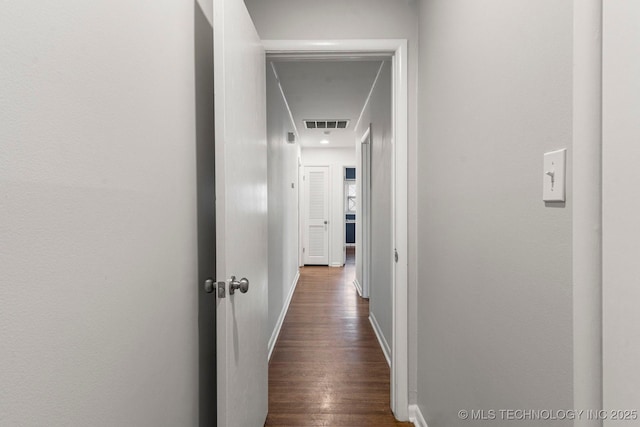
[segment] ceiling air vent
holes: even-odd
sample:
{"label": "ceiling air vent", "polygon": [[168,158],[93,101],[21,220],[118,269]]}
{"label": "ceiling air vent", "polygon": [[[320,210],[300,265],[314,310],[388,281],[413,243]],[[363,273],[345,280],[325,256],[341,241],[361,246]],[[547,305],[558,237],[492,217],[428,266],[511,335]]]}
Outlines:
{"label": "ceiling air vent", "polygon": [[306,129],[346,129],[349,124],[349,120],[342,120],[335,119],[331,120],[304,120],[304,122]]}

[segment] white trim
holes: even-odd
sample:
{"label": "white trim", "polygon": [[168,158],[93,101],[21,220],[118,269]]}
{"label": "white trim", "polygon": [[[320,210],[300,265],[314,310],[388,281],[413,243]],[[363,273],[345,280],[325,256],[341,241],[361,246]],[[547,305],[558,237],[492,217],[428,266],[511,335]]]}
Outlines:
{"label": "white trim", "polygon": [[406,39],[344,39],[340,40],[262,40],[263,46],[267,54],[291,55],[298,57],[301,55],[318,54],[324,57],[334,57],[338,56],[344,58],[345,54],[353,54],[356,56],[368,53],[396,53],[400,46],[406,45]]}
{"label": "white trim", "polygon": [[[346,234],[347,222],[346,215],[350,214],[354,214],[357,212],[348,212],[348,196],[346,186],[352,184],[356,185],[357,190],[357,179],[349,180],[346,179],[346,170],[349,168],[357,169],[357,165],[343,165],[343,172],[342,176],[343,180],[343,195],[342,199],[343,209],[343,213],[342,240],[343,244],[342,257],[342,262],[344,266],[346,263],[346,249],[349,247],[356,247],[356,243],[346,243]],[[357,225],[355,222],[354,226],[357,230]],[[357,205],[357,196],[356,198],[356,207]]]}
{"label": "white trim", "polygon": [[393,70],[393,107],[392,112],[393,134],[393,199],[394,203],[393,216],[393,242],[399,256],[399,262],[393,264],[392,288],[393,326],[391,381],[391,408],[397,420],[409,420],[408,407],[408,289],[408,174],[408,60],[406,39],[344,39],[342,40],[263,40],[262,42],[267,54],[330,58],[355,56],[369,53],[391,54]]}
{"label": "white trim", "polygon": [[353,284],[357,291],[360,297],[362,297],[363,293],[362,292],[362,287],[358,280],[356,279],[354,279]]}
{"label": "white trim", "polygon": [[[572,250],[573,254],[573,386],[574,408],[603,409],[603,355],[602,350],[603,328],[602,296],[602,68],[603,0],[582,0],[574,3],[573,46],[573,202],[572,210],[573,234]],[[584,420],[575,420],[574,425],[586,425]],[[588,425],[602,425],[602,421],[591,422],[587,421]]]}
{"label": "white trim", "polygon": [[369,125],[360,140],[360,181],[359,179],[360,210],[359,217],[361,234],[360,238],[356,237],[356,242],[360,247],[356,249],[356,253],[360,250],[360,267],[362,283],[362,297],[369,298],[370,291],[371,247],[370,241],[371,237],[370,215],[371,207],[371,146],[370,142],[371,130],[371,125]]}
{"label": "white trim", "polygon": [[390,349],[388,344],[375,317],[371,311],[369,315],[369,320],[372,327],[382,350],[388,365],[391,366]]}
{"label": "white trim", "polygon": [[328,200],[327,198],[328,206],[327,231],[328,235],[327,261],[327,265],[331,267],[342,267],[342,265],[338,265],[334,262],[332,262],[333,242],[333,233],[334,199],[334,192],[335,188],[334,177],[334,165],[328,164],[328,174],[327,178],[328,182]]}
{"label": "white trim", "polygon": [[269,340],[268,345],[268,360],[270,360],[279,336],[282,326],[290,305],[291,301],[299,280],[300,275],[300,271],[297,271],[286,299],[274,329]]}
{"label": "white trim", "polygon": [[409,406],[409,420],[417,427],[428,427],[428,426],[424,417],[418,405],[413,404]]}
{"label": "white trim", "polygon": [[392,195],[394,203],[392,212],[393,238],[393,246],[397,252],[399,258],[398,262],[393,263],[392,284],[392,360],[397,361],[393,365],[391,371],[391,407],[397,419],[402,420],[408,420],[409,391],[408,366],[408,224],[408,73],[407,42],[405,39],[398,47],[394,55],[393,68],[393,104],[392,115],[394,146],[393,154]]}
{"label": "white trim", "polygon": [[299,53],[294,55],[290,54],[279,54],[275,53],[269,54],[267,58],[280,63],[285,62],[297,62],[301,61],[308,62],[343,62],[347,60],[351,62],[363,61],[372,62],[385,60],[389,59],[389,52],[381,52],[368,54],[360,53],[355,54],[339,53],[313,53],[301,54]]}
{"label": "white trim", "polygon": [[[341,178],[338,183],[334,183],[334,190],[337,191],[339,187],[342,191],[341,190],[340,194],[341,195],[339,204],[340,206],[340,216],[341,220],[334,225],[339,226],[340,234],[340,238],[339,240],[341,248],[340,253],[340,267],[344,266],[346,262],[346,251],[345,244],[346,238],[345,213],[344,184],[344,167],[343,165],[342,170]],[[338,196],[334,194],[334,199]],[[331,215],[335,214],[334,210]],[[337,243],[334,245],[337,247]]]}
{"label": "white trim", "polygon": [[302,164],[301,150],[299,145],[298,148],[298,180],[297,182],[298,198],[298,267],[304,267],[304,255],[303,251],[304,245],[304,231],[305,225],[304,212],[305,200],[304,187],[305,183],[304,178],[304,168]]}
{"label": "white trim", "polygon": [[333,262],[328,266],[335,268],[340,268],[344,266],[344,264]]}

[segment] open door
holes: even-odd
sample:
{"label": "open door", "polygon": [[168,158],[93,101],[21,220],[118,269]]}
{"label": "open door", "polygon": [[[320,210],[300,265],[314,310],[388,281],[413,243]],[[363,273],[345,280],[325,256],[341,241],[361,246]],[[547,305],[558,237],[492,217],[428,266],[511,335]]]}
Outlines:
{"label": "open door", "polygon": [[267,169],[265,56],[263,47],[242,0],[214,0],[214,51],[215,125],[216,147],[215,151],[217,273],[218,282],[226,281],[226,296],[217,300],[217,317],[218,427],[240,427],[263,426],[268,411],[267,300]]}

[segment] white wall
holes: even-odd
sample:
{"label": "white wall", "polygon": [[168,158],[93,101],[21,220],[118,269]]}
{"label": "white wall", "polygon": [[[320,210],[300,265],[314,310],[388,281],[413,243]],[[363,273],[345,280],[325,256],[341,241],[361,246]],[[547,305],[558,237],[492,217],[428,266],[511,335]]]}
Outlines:
{"label": "white wall", "polygon": [[[370,278],[370,314],[379,328],[379,332],[386,343],[386,352],[392,342],[392,262],[393,258],[392,227],[392,158],[393,154],[391,116],[391,61],[385,61],[371,94],[369,101],[364,110],[361,121],[356,132],[358,142],[370,125],[371,179],[370,239],[371,253]],[[363,250],[358,243],[356,250],[356,277],[362,285],[362,262],[359,254]],[[361,171],[361,146],[359,142],[356,147],[357,166]],[[362,207],[359,203],[359,218],[362,219]],[[362,234],[361,220],[357,231]],[[356,242],[362,242],[361,238]]]}
{"label": "white wall", "polygon": [[[408,124],[409,130],[408,153],[409,162],[408,167],[409,230],[415,230],[417,226],[417,150],[418,144],[417,95],[418,42],[417,0],[351,0],[347,2],[340,0],[324,0],[320,2],[315,0],[244,0],[262,39],[377,39],[384,38],[408,40],[408,77],[409,111]],[[409,343],[410,363],[409,370],[410,392],[410,401],[415,402],[416,379],[416,331],[413,327],[417,322],[417,233],[410,233],[408,261],[409,269]]]}
{"label": "white wall", "polygon": [[168,426],[197,425],[197,338],[194,47],[194,2],[144,2],[125,0],[87,2],[66,0],[53,3],[12,2],[4,4],[0,20],[2,51],[0,58],[0,193],[3,197],[0,212],[0,343],[0,424],[32,426],[113,425]]}
{"label": "white wall", "polygon": [[293,131],[288,111],[272,69],[268,63],[267,68],[267,126],[268,160],[268,191],[269,195],[268,208],[269,224],[268,228],[269,294],[269,318],[268,331],[273,340],[268,344],[275,345],[273,333],[293,287],[298,270],[298,160],[300,156],[299,143],[291,144],[287,142],[287,133]]}
{"label": "white wall", "polygon": [[[640,122],[638,118],[640,114],[640,30],[640,3],[632,0],[622,0],[614,2],[604,2],[603,19],[603,248],[603,386],[604,408],[609,409],[637,409],[640,401],[640,369],[638,365],[640,358],[640,314],[638,308],[640,304],[640,267],[637,262],[640,251],[640,197],[638,167],[640,163]],[[605,425],[628,425],[636,423],[627,421],[620,422],[606,421]]]}
{"label": "white wall", "polygon": [[[480,2],[465,0],[421,0],[420,5],[420,71],[419,224],[418,357],[418,403],[429,426],[512,425],[507,421],[474,422],[457,418],[460,409],[534,408],[538,409],[573,408],[572,350],[572,187],[569,179],[567,204],[546,207],[541,198],[543,152],[565,147],[569,149],[568,177],[572,177],[572,3],[549,0],[491,0]],[[535,422],[517,422],[521,425],[539,425]],[[551,421],[544,425],[568,425]]]}
{"label": "white wall", "polygon": [[329,166],[329,185],[330,191],[329,200],[330,206],[329,233],[329,265],[337,267],[344,265],[345,229],[344,196],[344,167],[348,166],[352,167],[356,165],[355,154],[355,147],[351,148],[302,148],[302,166]]}

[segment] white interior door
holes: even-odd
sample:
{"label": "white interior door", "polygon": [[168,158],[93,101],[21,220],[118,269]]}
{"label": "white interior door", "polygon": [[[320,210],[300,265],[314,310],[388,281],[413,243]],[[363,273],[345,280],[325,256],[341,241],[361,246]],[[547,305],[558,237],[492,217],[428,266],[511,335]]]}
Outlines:
{"label": "white interior door", "polygon": [[[265,59],[264,49],[242,0],[214,0],[214,65],[216,156],[216,207],[217,281],[227,280],[226,297],[217,300],[218,427],[255,427],[264,425],[268,410],[267,351],[267,177]],[[239,279],[246,277],[249,281],[249,291],[243,294],[238,290],[231,296],[229,287],[231,275]]]}
{"label": "white interior door", "polygon": [[305,228],[304,263],[312,265],[328,265],[329,255],[329,166],[305,167]]}

